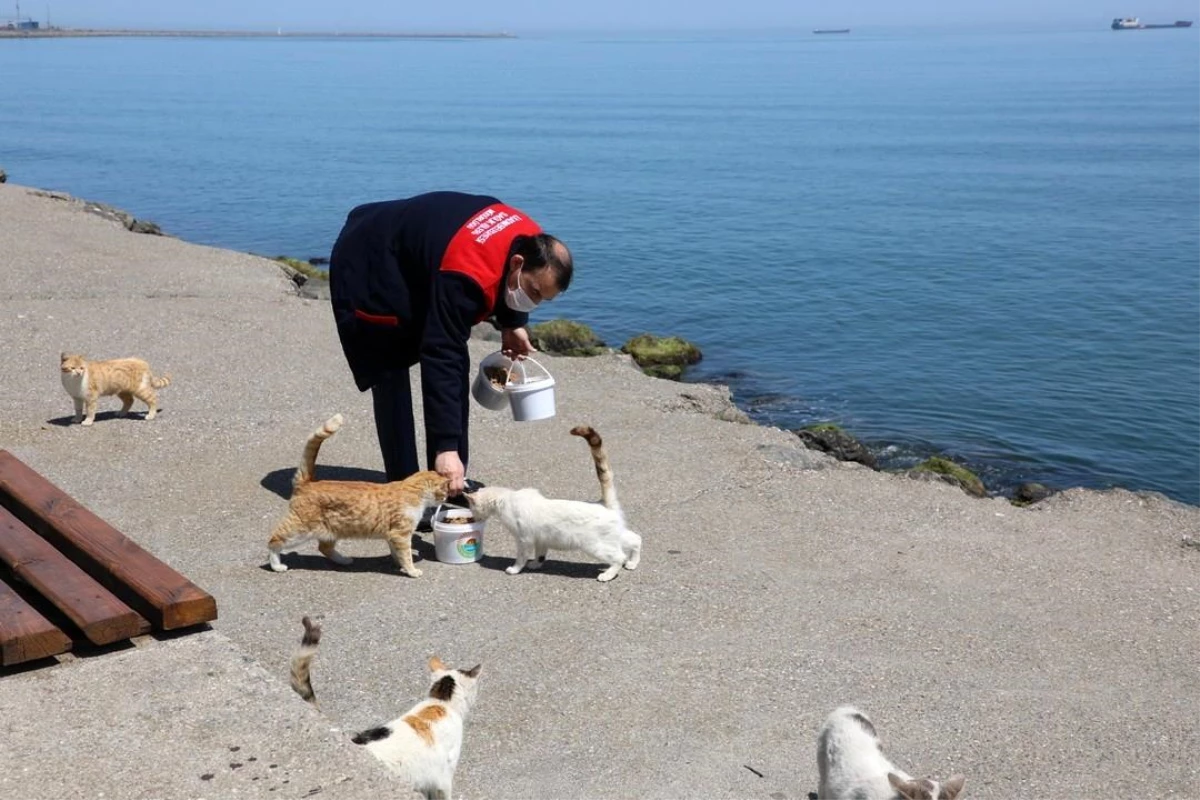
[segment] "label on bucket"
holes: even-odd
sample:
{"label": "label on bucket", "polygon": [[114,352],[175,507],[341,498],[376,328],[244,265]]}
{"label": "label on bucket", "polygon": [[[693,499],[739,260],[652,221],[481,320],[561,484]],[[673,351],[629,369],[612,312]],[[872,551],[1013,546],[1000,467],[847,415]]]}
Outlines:
{"label": "label on bucket", "polygon": [[479,543],[477,537],[471,536],[458,539],[456,542],[456,549],[459,556],[465,559],[473,560],[477,557]]}

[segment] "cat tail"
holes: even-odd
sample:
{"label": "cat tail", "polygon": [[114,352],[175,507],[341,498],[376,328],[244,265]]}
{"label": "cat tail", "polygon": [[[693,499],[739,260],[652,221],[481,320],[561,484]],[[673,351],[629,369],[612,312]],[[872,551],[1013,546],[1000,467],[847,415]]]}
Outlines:
{"label": "cat tail", "polygon": [[321,627],[307,616],[301,619],[306,630],[299,646],[294,652],[291,659],[290,685],[300,697],[314,706],[317,706],[310,678],[310,663],[317,653],[321,635]]}
{"label": "cat tail", "polygon": [[153,377],[150,378],[149,382],[152,388],[157,389],[161,389],[170,385],[171,381],[171,377],[168,374],[157,378]]}
{"label": "cat tail", "polygon": [[301,464],[294,475],[293,486],[298,487],[312,480],[315,473],[315,461],[323,441],[334,435],[344,422],[341,414],[335,414],[311,435],[306,443]]}
{"label": "cat tail", "polygon": [[601,488],[603,505],[609,509],[618,510],[619,506],[611,469],[600,435],[591,426],[575,426],[570,433],[585,439],[590,447]]}

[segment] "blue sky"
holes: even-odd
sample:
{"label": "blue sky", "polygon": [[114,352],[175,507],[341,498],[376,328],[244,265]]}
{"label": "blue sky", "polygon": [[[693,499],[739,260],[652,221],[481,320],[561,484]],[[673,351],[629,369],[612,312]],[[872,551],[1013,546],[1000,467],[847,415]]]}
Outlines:
{"label": "blue sky", "polygon": [[[398,2],[387,0],[114,0],[23,0],[20,14],[44,21],[48,11],[52,23],[66,27],[105,27],[247,29],[415,31],[479,31],[614,30],[807,28],[825,26],[1023,26],[1058,25],[1090,28],[1104,24],[1114,16],[1137,15],[1144,21],[1163,22],[1200,17],[1195,0],[956,0],[826,0],[819,2],[776,0],[606,0],[595,2],[535,0],[446,0],[442,2]],[[0,19],[15,16],[15,0],[0,0]]]}

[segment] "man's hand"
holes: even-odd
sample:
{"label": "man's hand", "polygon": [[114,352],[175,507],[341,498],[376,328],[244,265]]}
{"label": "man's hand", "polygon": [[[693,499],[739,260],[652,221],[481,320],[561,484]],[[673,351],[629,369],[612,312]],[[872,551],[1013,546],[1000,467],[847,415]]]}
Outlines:
{"label": "man's hand", "polygon": [[435,471],[440,475],[450,480],[449,496],[453,496],[461,493],[465,487],[465,470],[457,451],[450,450],[437,453],[434,466]]}
{"label": "man's hand", "polygon": [[502,341],[501,351],[510,357],[520,359],[538,350],[532,346],[527,328],[520,327],[511,329],[501,329]]}

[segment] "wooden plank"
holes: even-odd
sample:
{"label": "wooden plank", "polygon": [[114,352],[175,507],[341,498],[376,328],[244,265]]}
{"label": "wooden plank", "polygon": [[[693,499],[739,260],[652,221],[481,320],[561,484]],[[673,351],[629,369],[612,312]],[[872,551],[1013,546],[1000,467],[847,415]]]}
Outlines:
{"label": "wooden plank", "polygon": [[4,582],[0,581],[0,666],[8,666],[55,655],[68,651],[72,645],[71,639],[51,623]]}
{"label": "wooden plank", "polygon": [[26,526],[6,509],[0,506],[0,563],[6,564],[12,575],[27,584],[64,614],[93,644],[104,645],[150,632],[150,623],[123,603],[48,542]]}
{"label": "wooden plank", "polygon": [[7,451],[0,450],[0,505],[4,505],[20,520],[48,541],[124,602],[144,616],[159,630],[173,630],[217,619],[216,602],[210,595],[105,522]]}

